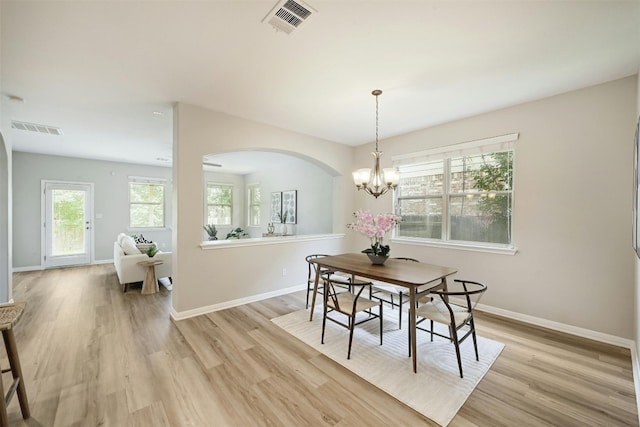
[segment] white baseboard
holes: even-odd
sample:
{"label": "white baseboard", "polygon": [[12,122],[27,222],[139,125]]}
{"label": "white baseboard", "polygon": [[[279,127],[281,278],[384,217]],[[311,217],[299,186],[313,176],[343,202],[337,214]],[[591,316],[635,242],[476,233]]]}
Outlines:
{"label": "white baseboard", "polygon": [[16,267],[12,268],[12,272],[24,272],[33,271],[44,270],[44,266],[41,266],[40,265],[36,266]]}
{"label": "white baseboard", "polygon": [[523,314],[481,304],[478,303],[477,310],[534,325],[561,332],[625,348],[633,349],[636,346],[633,340],[623,338],[611,335],[578,327]]}
{"label": "white baseboard", "polygon": [[[34,271],[45,270],[45,267],[42,265],[36,265],[38,266],[34,266],[16,267],[12,268],[12,272],[23,272]],[[80,266],[91,265],[108,264],[112,264],[113,263],[113,259],[108,259],[110,260],[95,260],[89,264],[78,265],[80,268]]]}
{"label": "white baseboard", "polygon": [[177,312],[172,306],[171,309],[170,316],[175,321],[183,320],[192,317],[242,305],[259,301],[286,294],[303,290],[306,290],[306,284],[303,284],[278,290],[233,300],[185,311]]}

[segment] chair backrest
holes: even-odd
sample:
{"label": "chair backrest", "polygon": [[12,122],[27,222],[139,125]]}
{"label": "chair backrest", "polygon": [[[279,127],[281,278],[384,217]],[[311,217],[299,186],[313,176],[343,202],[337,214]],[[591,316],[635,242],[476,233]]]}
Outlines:
{"label": "chair backrest", "polygon": [[[431,293],[439,295],[451,313],[453,311],[451,306],[453,305],[464,308],[468,313],[472,313],[484,293],[487,289],[487,286],[481,283],[473,281],[456,279],[453,286],[448,286],[447,291],[441,290],[435,290]],[[458,303],[462,299],[464,305]],[[452,297],[454,297],[452,302]]]}
{"label": "chair backrest", "polygon": [[312,254],[307,256],[306,255],[305,260],[308,264],[308,282],[315,280],[315,276],[317,271],[317,264],[315,264],[312,260],[323,257],[329,256],[330,255],[322,254]]}

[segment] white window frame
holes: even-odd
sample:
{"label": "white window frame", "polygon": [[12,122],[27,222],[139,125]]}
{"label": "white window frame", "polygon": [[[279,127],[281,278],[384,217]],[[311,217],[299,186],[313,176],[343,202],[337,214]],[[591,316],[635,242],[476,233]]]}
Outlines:
{"label": "white window frame", "polygon": [[[454,158],[505,151],[513,151],[513,161],[512,168],[515,169],[515,143],[520,135],[516,133],[488,138],[412,153],[392,157],[393,166],[400,169],[404,166],[425,164],[437,161],[443,161],[443,174],[445,181],[443,188],[442,201],[442,218],[443,224],[442,237],[438,239],[400,236],[394,231],[392,241],[419,245],[462,249],[498,253],[515,254],[517,250],[515,244],[515,236],[511,227],[511,243],[503,244],[485,242],[459,241],[449,240],[450,232],[449,207],[451,192],[449,184],[450,176],[450,160]],[[512,180],[511,199],[511,224],[513,224],[515,188],[515,184]],[[393,200],[394,206],[394,211],[397,211],[399,191],[395,191]],[[425,199],[431,197],[425,195]]]}
{"label": "white window frame", "polygon": [[[147,230],[145,231],[154,230],[162,230],[166,229],[166,179],[146,177],[129,176],[127,185],[128,195],[128,208],[129,206],[128,214],[129,218],[128,223],[129,225],[128,230]],[[154,203],[152,204],[161,206],[162,210],[162,226],[132,226],[131,219],[131,208],[132,204],[131,197],[131,184],[134,183],[139,184],[160,185],[163,187],[162,200],[160,203]],[[134,204],[140,204],[139,202]]]}
{"label": "white window frame", "polygon": [[[255,190],[260,190],[260,183],[254,183],[252,184],[248,184],[246,188],[247,188],[246,192],[247,196],[247,219],[246,224],[247,222],[247,227],[261,227],[261,200],[258,201],[257,205],[252,204],[252,195]],[[259,214],[257,223],[251,223],[252,214],[252,207],[257,206]]]}
{"label": "white window frame", "polygon": [[[205,195],[204,214],[204,218],[205,222],[208,222],[209,205],[207,196],[209,187],[223,187],[231,189],[231,201],[229,206],[230,208],[230,222],[227,224],[216,224],[216,227],[231,227],[233,224],[234,204],[234,200],[235,186],[230,183],[206,182],[205,187]],[[214,206],[223,206],[217,204]]]}

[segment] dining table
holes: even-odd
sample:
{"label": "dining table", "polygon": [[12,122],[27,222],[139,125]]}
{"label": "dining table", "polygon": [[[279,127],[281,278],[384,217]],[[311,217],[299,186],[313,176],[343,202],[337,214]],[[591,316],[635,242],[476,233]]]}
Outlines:
{"label": "dining table", "polygon": [[[318,265],[317,271],[341,272],[351,275],[388,283],[408,288],[409,292],[409,327],[411,338],[410,342],[414,374],[417,370],[416,331],[416,317],[415,313],[418,300],[432,291],[439,289],[447,290],[447,278],[457,272],[455,268],[420,262],[406,262],[402,260],[390,258],[383,265],[373,265],[365,253],[345,253],[341,254],[316,258],[310,261]],[[312,296],[310,322],[313,318],[314,308],[319,283],[320,274],[316,274]]]}

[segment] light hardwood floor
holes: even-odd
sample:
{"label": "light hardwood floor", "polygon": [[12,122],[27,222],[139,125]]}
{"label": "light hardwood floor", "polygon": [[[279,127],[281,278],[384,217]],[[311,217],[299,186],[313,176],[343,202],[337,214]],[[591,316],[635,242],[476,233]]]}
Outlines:
{"label": "light hardwood floor", "polygon": [[[139,287],[122,294],[112,264],[14,274],[14,300],[27,302],[26,312],[15,328],[33,418],[22,421],[16,396],[9,406],[10,425],[21,426],[406,426],[436,425],[271,324],[270,319],[305,307],[303,291],[174,323],[169,318],[171,293],[165,290],[155,295],[141,295]],[[450,426],[638,426],[638,419],[629,351],[481,314],[477,316],[478,333],[507,344],[499,358],[453,420]]]}

